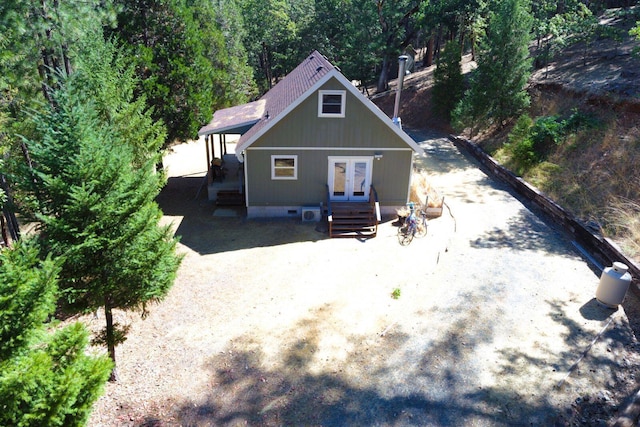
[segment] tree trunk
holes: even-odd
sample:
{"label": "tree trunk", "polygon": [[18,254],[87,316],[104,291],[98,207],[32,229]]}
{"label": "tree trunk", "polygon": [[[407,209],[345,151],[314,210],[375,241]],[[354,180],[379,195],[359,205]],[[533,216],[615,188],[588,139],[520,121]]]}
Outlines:
{"label": "tree trunk", "polygon": [[105,299],[105,306],[106,332],[106,341],[108,352],[109,357],[113,362],[113,369],[110,376],[109,381],[114,382],[118,381],[118,377],[116,364],[115,343],[114,325],[113,320],[112,308],[108,296]]}
{"label": "tree trunk", "polygon": [[0,215],[0,232],[1,236],[0,247],[8,247],[9,245],[8,233],[7,232],[5,222],[4,215]]}
{"label": "tree trunk", "polygon": [[260,62],[261,62],[267,83],[268,89],[272,89],[272,83],[273,79],[270,61],[269,58],[269,54],[267,45],[263,41],[262,46],[262,52],[260,56],[261,58]]}
{"label": "tree trunk", "polygon": [[14,242],[20,240],[20,233],[19,224],[15,215],[14,211],[10,208],[13,204],[12,195],[6,177],[2,174],[0,174],[0,186],[6,195],[7,203],[3,206],[2,213],[7,221],[2,230],[5,242],[9,247],[9,242],[6,238],[5,234],[8,230],[8,237]]}
{"label": "tree trunk", "polygon": [[476,40],[475,36],[472,36],[471,45],[471,59],[472,61],[476,61]]}
{"label": "tree trunk", "polygon": [[443,29],[441,25],[440,25],[438,29],[438,32],[435,40],[434,51],[434,55],[438,60],[439,58],[441,45],[442,41],[442,37]]}
{"label": "tree trunk", "polygon": [[432,34],[429,38],[427,44],[427,51],[423,66],[427,67],[433,65],[434,52],[435,44],[434,35]]}
{"label": "tree trunk", "polygon": [[40,35],[41,41],[40,52],[42,64],[37,67],[42,80],[42,89],[44,97],[52,107],[55,107],[52,94],[56,87],[56,73],[59,69],[59,64],[54,51],[51,47],[53,42],[51,18],[49,12],[46,1],[42,0],[39,9],[32,9],[33,16],[40,16],[45,26],[44,30]]}
{"label": "tree trunk", "polygon": [[388,58],[386,55],[383,59],[382,67],[378,81],[377,88],[377,92],[381,92],[385,91],[388,87],[388,81],[389,67],[390,63]]}
{"label": "tree trunk", "polygon": [[[72,73],[71,63],[68,52],[68,46],[66,41],[63,41],[60,47],[62,55],[62,60],[66,76],[68,76]],[[58,23],[61,24],[61,19],[59,13],[59,0],[54,0],[53,3],[54,12],[55,12]],[[62,33],[63,40],[66,40],[66,35]],[[59,31],[62,31],[62,25],[60,25]]]}

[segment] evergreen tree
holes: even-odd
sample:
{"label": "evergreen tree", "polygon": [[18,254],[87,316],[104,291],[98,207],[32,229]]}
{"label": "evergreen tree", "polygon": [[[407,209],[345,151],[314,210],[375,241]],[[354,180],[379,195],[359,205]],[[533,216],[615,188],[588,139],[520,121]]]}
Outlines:
{"label": "evergreen tree", "polygon": [[459,45],[454,42],[449,42],[446,47],[442,55],[438,58],[437,67],[434,73],[433,102],[435,111],[440,115],[449,119],[452,111],[462,97],[464,90],[464,79],[462,74],[461,59],[461,51]]}
{"label": "evergreen tree", "polygon": [[59,75],[70,74],[74,67],[73,60],[82,53],[77,50],[77,41],[82,40],[85,35],[102,31],[102,25],[110,25],[113,21],[113,11],[110,0],[41,0],[37,2],[26,0],[3,0],[0,4],[0,45],[3,54],[0,58],[0,82],[0,89],[12,88],[20,90],[22,98],[32,98],[37,87],[41,89],[44,96],[49,102],[51,91],[57,87]]}
{"label": "evergreen tree", "polygon": [[[139,92],[144,94],[153,110],[154,118],[163,122],[168,130],[167,143],[195,138],[199,127],[210,120],[215,109],[246,101],[247,92],[251,92],[251,82],[237,86],[236,76],[247,75],[237,61],[230,61],[223,34],[217,25],[217,17],[211,1],[203,0],[171,0],[167,1],[153,0],[117,0],[121,8],[118,18],[118,28],[112,33],[131,48],[130,60],[136,64],[139,81]],[[232,64],[237,70],[229,69]]]}
{"label": "evergreen tree", "polygon": [[[127,139],[130,130],[137,127],[136,135],[147,133],[153,141],[163,140],[156,125],[144,114],[133,115],[128,122],[121,116],[116,130],[101,110],[102,100],[94,100],[93,86],[85,83],[98,75],[92,75],[89,70],[79,69],[63,81],[64,85],[54,94],[56,107],[35,115],[34,122],[41,136],[27,141],[33,163],[32,175],[23,184],[31,196],[30,211],[40,223],[40,240],[42,251],[64,258],[60,275],[60,287],[65,307],[73,311],[93,311],[104,307],[106,326],[101,337],[108,349],[109,356],[115,363],[115,346],[125,339],[126,331],[113,323],[113,309],[144,309],[147,302],[160,300],[172,285],[180,260],[175,254],[176,241],[171,237],[171,228],[158,226],[162,213],[154,200],[165,181],[164,176],[153,171],[160,157],[159,152],[148,151],[145,156],[136,155],[135,148]],[[110,49],[95,49],[94,55],[102,56],[107,63],[118,63],[117,59],[107,57]],[[116,111],[132,111],[126,104],[134,101],[122,97]],[[132,76],[123,73],[121,87],[129,87]],[[115,368],[112,379],[117,379]]]}
{"label": "evergreen tree", "polygon": [[529,57],[528,46],[531,39],[530,33],[532,22],[527,0],[506,0],[494,3],[495,9],[490,14],[486,35],[481,41],[478,57],[478,67],[472,76],[470,88],[453,113],[455,124],[473,127],[494,123],[500,125],[506,119],[516,115],[529,104],[529,98],[525,88],[530,72],[531,64]]}
{"label": "evergreen tree", "polygon": [[88,333],[79,322],[49,334],[45,333],[45,322],[55,308],[56,292],[56,276],[60,266],[49,258],[40,262],[36,245],[21,241],[12,248],[0,252],[0,426],[80,426],[86,423],[93,404],[101,393],[111,370],[111,362],[106,358],[86,355]]}
{"label": "evergreen tree", "polygon": [[309,52],[300,52],[296,47],[300,41],[299,34],[299,28],[293,19],[291,2],[287,0],[240,0],[245,32],[244,44],[249,54],[250,62],[254,70],[254,77],[262,92],[267,91],[279,79],[283,77],[297,65]]}
{"label": "evergreen tree", "polygon": [[304,46],[304,53],[308,53],[315,49],[326,55],[335,65],[339,66],[346,77],[366,83],[374,80],[379,59],[377,53],[373,48],[374,41],[379,34],[379,28],[374,24],[377,20],[376,10],[371,5],[369,0],[317,0],[315,4],[315,12],[314,17],[302,31],[301,42]]}
{"label": "evergreen tree", "polygon": [[83,95],[91,99],[98,114],[98,119],[108,125],[111,132],[115,134],[115,141],[125,142],[133,149],[135,165],[141,166],[152,156],[156,156],[166,140],[166,131],[161,121],[154,121],[152,113],[148,108],[144,94],[136,96],[137,85],[139,81],[135,77],[135,67],[122,48],[117,47],[115,41],[105,42],[101,36],[86,37],[80,44],[85,54],[76,61],[80,72],[74,76],[74,85],[83,89]]}
{"label": "evergreen tree", "polygon": [[223,64],[229,79],[224,89],[226,94],[225,96],[230,105],[235,105],[246,102],[246,101],[256,96],[257,88],[253,79],[253,69],[249,66],[248,53],[242,41],[246,38],[242,15],[242,11],[237,0],[213,0],[214,7],[216,12],[216,22],[221,31],[224,38],[228,58]]}
{"label": "evergreen tree", "polygon": [[397,57],[415,38],[421,29],[425,17],[424,12],[428,2],[424,0],[378,0],[374,2],[377,12],[377,24],[380,30],[379,35],[375,40],[373,47],[382,59],[382,63],[378,80],[377,90],[382,91],[387,89],[391,66],[397,61]]}

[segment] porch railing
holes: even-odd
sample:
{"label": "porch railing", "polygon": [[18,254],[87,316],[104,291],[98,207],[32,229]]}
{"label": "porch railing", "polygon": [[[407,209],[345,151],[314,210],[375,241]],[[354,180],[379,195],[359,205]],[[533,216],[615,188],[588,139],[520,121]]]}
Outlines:
{"label": "porch railing", "polygon": [[376,191],[374,186],[372,185],[370,186],[369,203],[371,204],[372,208],[375,212],[376,218],[376,230],[378,225],[381,221],[381,217],[380,208],[377,191]]}
{"label": "porch railing", "polygon": [[333,218],[332,213],[331,198],[330,189],[328,184],[326,184],[327,192],[327,214],[329,229],[329,236],[332,236],[332,228]]}

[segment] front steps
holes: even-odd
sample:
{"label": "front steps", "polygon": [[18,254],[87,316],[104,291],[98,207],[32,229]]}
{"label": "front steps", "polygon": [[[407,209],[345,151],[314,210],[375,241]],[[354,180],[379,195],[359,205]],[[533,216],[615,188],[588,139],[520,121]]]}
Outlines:
{"label": "front steps", "polygon": [[374,206],[367,202],[331,202],[331,214],[329,217],[329,235],[333,238],[344,237],[371,238],[376,236],[378,223]]}

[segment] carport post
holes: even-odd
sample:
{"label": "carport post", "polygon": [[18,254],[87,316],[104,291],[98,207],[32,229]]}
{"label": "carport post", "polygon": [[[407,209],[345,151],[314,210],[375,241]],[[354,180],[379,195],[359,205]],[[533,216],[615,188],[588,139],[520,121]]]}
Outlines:
{"label": "carport post", "polygon": [[205,142],[206,155],[207,165],[205,170],[207,171],[207,175],[209,170],[211,162],[209,150],[209,141],[212,136],[209,134],[210,135],[206,135]]}

